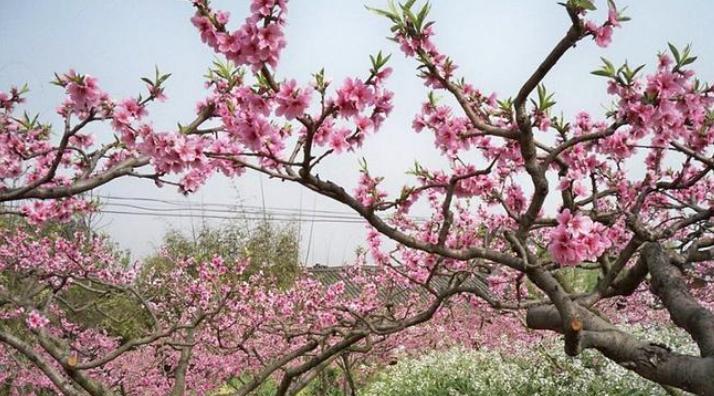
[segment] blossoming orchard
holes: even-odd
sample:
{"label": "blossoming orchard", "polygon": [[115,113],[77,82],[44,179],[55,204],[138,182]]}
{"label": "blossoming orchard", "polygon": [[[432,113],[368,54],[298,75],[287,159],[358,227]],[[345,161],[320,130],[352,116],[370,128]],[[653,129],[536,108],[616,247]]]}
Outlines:
{"label": "blossoming orchard", "polygon": [[[419,354],[438,344],[485,348],[531,345],[544,338],[555,338],[567,356],[577,357],[588,350],[669,391],[714,396],[714,231],[711,224],[714,213],[714,88],[695,77],[696,58],[689,47],[670,46],[653,57],[655,66],[641,67],[606,60],[595,72],[612,101],[604,119],[583,111],[568,120],[558,114],[555,94],[542,84],[559,60],[578,51],[577,44],[606,47],[621,34],[628,18],[613,1],[568,0],[558,6],[570,26],[515,92],[484,93],[477,77],[459,74],[458,59],[442,52],[436,44],[439,24],[429,20],[430,4],[409,0],[370,11],[392,24],[387,35],[415,66],[426,96],[411,125],[398,132],[433,135],[434,149],[450,166],[433,170],[419,162],[405,172],[401,193],[391,194],[365,161],[355,166],[356,186],[319,176],[325,159],[359,151],[366,140],[375,138],[391,111],[399,87],[390,86],[390,56],[382,52],[366,56],[363,74],[337,78],[319,69],[310,77],[281,74],[281,51],[290,43],[283,31],[289,17],[287,0],[251,0],[249,17],[238,22],[205,0],[193,0],[187,20],[217,57],[205,79],[205,96],[198,99],[195,114],[172,130],[157,130],[151,123],[151,107],[170,105],[169,75],[158,70],[143,81],[146,91],[131,97],[113,97],[87,69],[58,72],[52,82],[67,95],[56,111],[64,122],[52,126],[24,111],[25,86],[5,87],[0,96],[0,380],[10,394],[118,395],[253,394],[270,381],[275,395],[297,395],[326,368],[337,367],[344,373],[345,394],[356,395],[355,372],[385,365],[398,354]],[[191,195],[216,173],[236,179],[251,171],[300,186],[335,201],[361,217],[367,226],[366,248],[336,282],[322,282],[305,269],[290,286],[276,287],[275,274],[249,270],[249,259],[179,257],[162,252],[171,265],[165,270],[127,263],[106,238],[97,233],[69,231],[62,225],[99,208],[87,193],[120,179],[133,178]],[[627,320],[682,328],[696,345],[696,353],[685,353],[628,331]],[[108,330],[102,323],[131,320],[141,323],[122,335]],[[594,274],[592,283],[582,288],[565,272]],[[417,218],[414,207],[429,207],[429,218]],[[608,10],[606,20],[594,18],[595,7]]]}

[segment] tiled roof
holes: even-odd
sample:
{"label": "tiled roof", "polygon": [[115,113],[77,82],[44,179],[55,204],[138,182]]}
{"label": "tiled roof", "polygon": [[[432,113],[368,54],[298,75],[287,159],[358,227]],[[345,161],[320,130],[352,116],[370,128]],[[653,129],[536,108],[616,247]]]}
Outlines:
{"label": "tiled roof", "polygon": [[[354,283],[347,272],[344,271],[346,267],[338,266],[327,266],[317,265],[306,269],[310,274],[324,285],[330,285],[340,281],[345,282],[345,293],[347,297],[352,298],[360,294],[360,286]],[[490,294],[486,281],[481,276],[475,275],[471,275],[466,279],[462,285],[466,287],[480,289],[483,293]],[[450,277],[443,275],[436,275],[431,279],[430,284],[436,291],[442,291],[448,288]],[[394,299],[399,298],[400,295],[406,297],[410,288],[408,285],[400,290],[390,292],[389,298]],[[429,293],[423,288],[419,288],[419,294],[425,297]],[[377,267],[362,267],[367,271],[375,271]],[[411,288],[418,287],[412,283]]]}

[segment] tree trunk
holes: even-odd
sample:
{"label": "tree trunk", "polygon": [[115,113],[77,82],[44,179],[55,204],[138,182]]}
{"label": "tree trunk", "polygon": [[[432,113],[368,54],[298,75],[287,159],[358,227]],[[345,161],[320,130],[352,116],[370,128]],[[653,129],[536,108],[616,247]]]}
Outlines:
{"label": "tree trunk", "polygon": [[[648,243],[641,249],[641,259],[646,265],[652,279],[652,292],[660,298],[670,314],[674,323],[687,331],[700,348],[700,356],[690,356],[673,352],[666,346],[639,340],[633,336],[624,332],[584,307],[577,304],[577,316],[582,322],[582,330],[577,333],[577,352],[589,348],[596,349],[611,360],[643,377],[663,385],[675,387],[704,396],[714,396],[714,315],[700,304],[691,294],[679,269],[672,264],[668,255],[660,245],[655,243]],[[548,305],[528,309],[526,321],[529,327],[535,329],[546,329],[562,333],[563,325],[560,314],[555,307]]]}

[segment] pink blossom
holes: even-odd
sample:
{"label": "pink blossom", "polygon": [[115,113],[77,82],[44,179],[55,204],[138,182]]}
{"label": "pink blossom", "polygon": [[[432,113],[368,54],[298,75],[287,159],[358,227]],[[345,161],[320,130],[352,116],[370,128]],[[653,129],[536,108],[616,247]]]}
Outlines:
{"label": "pink blossom", "polygon": [[349,144],[347,140],[350,133],[349,129],[343,128],[333,132],[330,136],[329,141],[330,147],[338,154],[344,151],[349,148]]}
{"label": "pink blossom", "polygon": [[547,114],[541,114],[536,117],[535,121],[537,126],[539,130],[544,131],[548,131],[551,125],[551,121],[550,116],[549,118]]}
{"label": "pink blossom", "polygon": [[518,213],[522,213],[525,209],[527,201],[525,196],[520,186],[515,185],[511,185],[506,191],[506,196],[505,203],[513,212]]}
{"label": "pink blossom", "polygon": [[278,5],[282,8],[286,7],[283,0],[279,1],[273,0],[252,0],[250,8],[251,12],[264,16],[268,16],[272,10],[274,6]]}
{"label": "pink blossom", "polygon": [[241,48],[241,37],[240,32],[236,32],[232,33],[217,33],[218,50],[225,53],[238,53]]}
{"label": "pink blossom", "polygon": [[43,329],[48,323],[49,325],[49,320],[45,316],[34,310],[27,315],[26,322],[29,328],[33,330]]}
{"label": "pink blossom", "polygon": [[612,27],[608,25],[609,26],[603,26],[598,28],[595,32],[595,41],[597,45],[603,48],[609,46],[612,40],[612,35],[613,31]]}
{"label": "pink blossom", "polygon": [[296,80],[292,79],[281,84],[280,88],[275,98],[278,105],[276,109],[276,115],[280,116],[284,116],[289,120],[293,119],[304,113],[310,103],[311,89],[309,88],[297,88]]}
{"label": "pink blossom", "polygon": [[587,112],[581,111],[576,116],[576,126],[582,130],[583,131],[587,131],[591,129],[592,127],[592,121],[590,116]]}
{"label": "pink blossom", "polygon": [[673,73],[667,70],[663,70],[653,76],[648,77],[647,92],[658,95],[661,98],[668,98],[681,91],[683,87],[680,84],[679,78]]}
{"label": "pink blossom", "polygon": [[280,51],[286,46],[283,32],[284,16],[286,9],[286,2],[282,0],[254,0],[251,5],[251,13],[243,25],[233,32],[224,31],[229,18],[229,13],[218,11],[212,15],[220,29],[213,25],[211,19],[198,13],[191,20],[201,34],[201,39],[217,52],[221,53],[238,65],[250,65],[254,71],[266,64],[276,67]]}
{"label": "pink blossom", "polygon": [[102,97],[102,93],[99,88],[97,83],[97,79],[88,75],[76,76],[67,84],[67,92],[74,108],[79,111],[84,111],[89,109],[98,105]]}
{"label": "pink blossom", "polygon": [[587,21],[585,26],[587,31],[592,34],[596,43],[600,47],[607,47],[611,43],[612,39],[613,27],[608,23],[603,24],[602,26],[598,26],[597,24],[592,21]]}
{"label": "pink blossom", "polygon": [[215,46],[217,42],[217,37],[215,29],[212,24],[209,18],[201,15],[196,15],[191,18],[192,23],[199,31],[201,36],[201,40],[211,46]]}
{"label": "pink blossom", "polygon": [[351,117],[356,115],[369,105],[373,104],[374,96],[373,89],[365,84],[359,79],[346,78],[342,86],[337,93],[337,99],[335,102],[341,115],[346,118]]}
{"label": "pink blossom", "polygon": [[386,193],[378,190],[378,185],[381,181],[381,178],[372,178],[367,172],[362,172],[361,176],[359,180],[357,189],[355,191],[355,197],[359,200],[361,204],[367,207],[371,207],[372,206],[386,197]]}
{"label": "pink blossom", "polygon": [[611,241],[606,237],[606,228],[599,223],[595,223],[588,217],[577,214],[573,215],[569,209],[564,209],[557,217],[558,225],[549,233],[550,241],[548,249],[554,261],[562,265],[575,265],[587,260],[594,261],[611,245]]}

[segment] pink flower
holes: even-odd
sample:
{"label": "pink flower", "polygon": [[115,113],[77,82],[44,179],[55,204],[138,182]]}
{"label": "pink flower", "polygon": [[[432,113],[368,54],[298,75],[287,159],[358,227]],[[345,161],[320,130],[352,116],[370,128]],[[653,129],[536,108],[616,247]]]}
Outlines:
{"label": "pink flower", "polygon": [[34,330],[38,329],[43,328],[49,323],[49,320],[38,312],[34,310],[26,317],[26,323],[30,328]]}
{"label": "pink flower", "polygon": [[595,40],[596,44],[600,47],[607,47],[611,43],[613,30],[611,26],[607,25],[608,26],[603,26],[599,28],[595,31]]}
{"label": "pink flower", "polygon": [[562,265],[576,265],[586,260],[594,261],[610,247],[612,243],[607,237],[607,229],[602,225],[594,222],[588,217],[577,214],[573,215],[568,209],[564,209],[557,217],[558,225],[549,233],[550,241],[548,249],[554,261]]}
{"label": "pink flower", "polygon": [[258,70],[265,64],[276,67],[280,50],[286,46],[283,30],[286,0],[253,0],[251,6],[251,13],[240,28],[233,32],[223,32],[230,17],[228,13],[219,11],[213,14],[216,25],[220,28],[220,32],[209,17],[198,14],[191,19],[192,23],[197,27],[201,35],[201,39],[217,52],[221,53],[238,65],[251,65],[253,70]]}
{"label": "pink flower", "polygon": [[240,51],[241,47],[241,39],[238,31],[231,34],[227,33],[218,33],[217,39],[219,52],[227,53],[236,53]]}
{"label": "pink flower", "polygon": [[36,225],[49,220],[67,221],[76,212],[88,211],[92,209],[91,205],[86,201],[75,197],[71,197],[61,200],[57,200],[35,201],[29,202],[21,207],[20,211],[27,219],[29,224]]}
{"label": "pink flower", "polygon": [[587,21],[585,27],[588,32],[592,34],[595,40],[596,44],[600,47],[606,47],[610,44],[612,37],[613,30],[611,25],[607,23],[601,26],[598,25],[592,21]]}
{"label": "pink flower", "polygon": [[582,182],[578,181],[574,181],[573,184],[573,192],[576,196],[581,197],[585,197],[587,194],[587,190],[585,186]]}
{"label": "pink flower", "polygon": [[113,123],[116,129],[122,129],[121,127],[128,124],[132,119],[139,120],[147,114],[145,107],[141,106],[137,99],[133,98],[129,98],[124,100],[115,107],[113,115]]}
{"label": "pink flower", "polygon": [[548,114],[543,114],[536,117],[536,124],[539,130],[544,131],[548,131],[551,125],[551,119],[546,115]]}
{"label": "pink flower", "polygon": [[276,5],[277,1],[273,0],[252,0],[250,8],[251,12],[264,16],[270,15],[272,8]]}
{"label": "pink flower", "polygon": [[98,105],[101,99],[102,95],[97,83],[97,79],[88,75],[79,78],[79,81],[71,81],[67,86],[67,91],[74,108],[80,111],[89,109]]}
{"label": "pink flower", "polygon": [[666,53],[662,53],[658,55],[658,68],[663,69],[667,69],[673,62],[672,58],[667,54]]}
{"label": "pink flower", "polygon": [[378,190],[378,185],[381,181],[381,178],[372,178],[367,172],[363,172],[360,177],[357,187],[354,194],[358,201],[366,207],[372,206],[386,197],[386,193]]}
{"label": "pink flower", "polygon": [[372,88],[363,83],[360,79],[347,78],[344,82],[343,86],[338,90],[336,104],[338,106],[340,114],[346,118],[356,115],[369,105],[373,104],[374,94]]}
{"label": "pink flower", "polygon": [[218,24],[223,25],[227,24],[229,20],[230,16],[230,13],[225,11],[217,11],[215,14],[215,19]]}
{"label": "pink flower", "polygon": [[573,265],[579,263],[579,259],[576,245],[572,240],[570,234],[564,229],[559,227],[551,233],[551,242],[549,246],[549,251],[554,261],[564,265]]}
{"label": "pink flower", "polygon": [[272,135],[276,134],[275,128],[265,119],[261,117],[253,117],[247,116],[238,122],[236,130],[237,135],[242,144],[251,150],[258,151],[267,143]]}
{"label": "pink flower", "polygon": [[359,117],[355,120],[355,124],[358,130],[362,132],[366,132],[367,131],[374,126],[374,125],[373,121],[369,118],[363,117]]}
{"label": "pink flower", "polygon": [[305,112],[310,102],[311,92],[311,88],[297,88],[296,80],[292,79],[281,84],[279,92],[276,94],[275,99],[278,104],[276,111],[276,115],[283,116],[289,120],[296,118]]}
{"label": "pink flower", "polygon": [[680,84],[676,75],[666,70],[664,70],[652,76],[648,76],[647,92],[656,94],[661,98],[668,98],[682,89]]}
{"label": "pink flower", "polygon": [[560,212],[558,216],[556,218],[559,225],[567,225],[570,221],[572,219],[572,215],[569,209],[564,209],[564,210]]}
{"label": "pink flower", "polygon": [[70,137],[69,141],[72,146],[80,148],[87,148],[91,147],[94,143],[94,139],[93,135],[78,133]]}
{"label": "pink flower", "polygon": [[516,185],[512,185],[506,189],[506,196],[505,203],[510,209],[516,213],[521,213],[525,210],[526,204],[526,198],[520,186]]}
{"label": "pink flower", "polygon": [[262,28],[258,31],[257,38],[257,47],[260,49],[268,49],[273,51],[277,51],[285,46],[285,41],[283,33],[281,27],[277,24],[271,24],[266,27]]}
{"label": "pink flower", "polygon": [[216,45],[217,39],[216,32],[209,18],[200,15],[196,15],[191,18],[192,24],[199,30],[202,41],[213,47]]}
{"label": "pink flower", "polygon": [[601,144],[600,149],[603,153],[611,155],[616,158],[623,159],[628,157],[633,154],[633,149],[628,135],[624,132],[617,132],[611,136],[604,139]]}
{"label": "pink flower", "polygon": [[576,126],[581,129],[581,130],[586,131],[590,130],[592,127],[592,121],[590,116],[587,112],[581,111],[576,116]]}
{"label": "pink flower", "polygon": [[331,148],[337,153],[341,153],[350,147],[347,141],[347,137],[349,136],[350,132],[348,129],[344,128],[339,130],[335,131],[330,135],[329,142]]}
{"label": "pink flower", "polygon": [[386,67],[382,69],[375,75],[375,76],[374,80],[377,85],[381,84],[385,80],[392,74],[393,70],[391,67]]}

